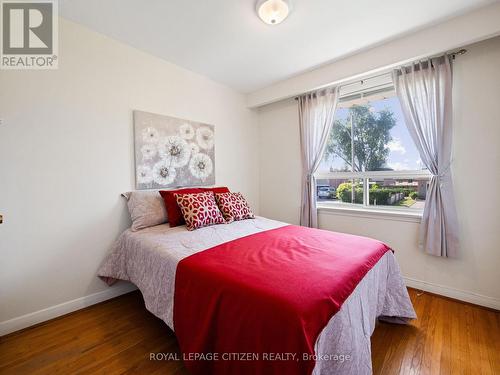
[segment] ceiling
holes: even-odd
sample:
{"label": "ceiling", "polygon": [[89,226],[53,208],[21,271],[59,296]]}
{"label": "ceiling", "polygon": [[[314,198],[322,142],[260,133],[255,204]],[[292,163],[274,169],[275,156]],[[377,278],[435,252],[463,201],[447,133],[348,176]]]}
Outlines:
{"label": "ceiling", "polygon": [[255,0],[60,0],[60,12],[63,17],[84,25],[94,30],[224,84],[244,93],[248,93],[358,51],[486,5],[496,2],[495,0],[386,0],[382,1],[364,0],[293,0],[293,12],[281,25],[269,26],[260,21],[255,12]]}

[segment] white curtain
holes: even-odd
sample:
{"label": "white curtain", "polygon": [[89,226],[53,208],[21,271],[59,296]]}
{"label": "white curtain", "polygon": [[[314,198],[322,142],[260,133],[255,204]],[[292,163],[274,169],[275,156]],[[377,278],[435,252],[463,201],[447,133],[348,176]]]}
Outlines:
{"label": "white curtain", "polygon": [[298,98],[299,114],[300,136],[302,163],[302,191],[300,225],[317,228],[316,187],[314,175],[320,164],[334,120],[336,106],[338,99],[338,88],[333,88],[303,95]]}
{"label": "white curtain", "polygon": [[451,257],[457,256],[459,243],[458,238],[458,226],[451,173],[452,131],[452,74],[450,57],[446,55],[438,58],[429,59],[415,63],[408,67],[404,67],[394,70],[393,77],[397,95],[400,101],[409,132],[418,150],[422,161],[432,175],[427,193],[425,206],[421,225],[419,242],[421,247],[428,253],[436,256]]}

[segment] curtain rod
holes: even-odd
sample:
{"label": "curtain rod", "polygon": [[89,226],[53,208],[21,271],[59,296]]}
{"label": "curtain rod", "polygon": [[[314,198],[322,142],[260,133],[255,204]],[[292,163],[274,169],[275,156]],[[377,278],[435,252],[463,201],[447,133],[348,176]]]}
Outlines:
{"label": "curtain rod", "polygon": [[[389,72],[385,72],[379,74],[367,77],[363,79],[358,80],[341,85],[339,85],[339,88],[345,87],[353,84],[362,82],[368,79],[372,79],[384,76],[390,74]],[[453,60],[458,56],[467,53],[467,49],[462,48],[460,49],[449,53],[445,53],[450,56],[451,56]],[[438,55],[434,55],[427,58],[432,58],[441,56],[442,54]],[[323,88],[321,89],[327,89],[334,86],[327,86]],[[293,98],[298,101],[299,97],[299,95]],[[301,94],[302,95],[312,92],[317,90],[315,90]]]}

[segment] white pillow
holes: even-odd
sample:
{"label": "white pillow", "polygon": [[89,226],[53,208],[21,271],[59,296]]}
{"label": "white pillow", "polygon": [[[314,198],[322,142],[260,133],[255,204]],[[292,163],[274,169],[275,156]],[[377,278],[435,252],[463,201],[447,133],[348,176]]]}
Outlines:
{"label": "white pillow", "polygon": [[167,213],[163,199],[157,191],[134,191],[121,194],[127,199],[127,203],[132,223],[131,230],[136,231],[145,228],[165,223],[168,221]]}

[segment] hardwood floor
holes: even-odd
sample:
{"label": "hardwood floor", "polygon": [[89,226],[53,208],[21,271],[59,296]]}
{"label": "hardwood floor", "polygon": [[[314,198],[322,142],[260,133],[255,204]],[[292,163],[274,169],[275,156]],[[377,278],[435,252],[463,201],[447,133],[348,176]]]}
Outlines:
{"label": "hardwood floor", "polygon": [[410,296],[417,314],[418,318],[408,326],[396,326],[389,324],[379,323],[372,337],[372,357],[374,374],[489,374],[500,374],[500,312],[410,289]]}
{"label": "hardwood floor", "polygon": [[[145,310],[140,293],[134,292],[22,331],[5,336],[0,338],[0,374],[188,374],[181,362],[164,360],[157,361],[149,360],[150,353],[180,353],[175,336],[164,323]],[[374,374],[500,374],[500,313],[479,307],[416,291],[409,290],[419,319],[407,326],[379,323],[372,338],[372,353]]]}

